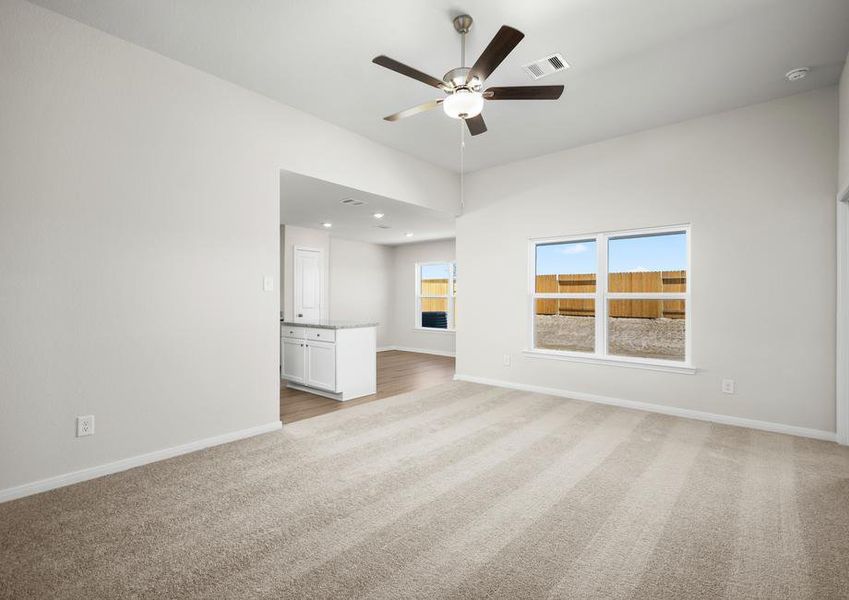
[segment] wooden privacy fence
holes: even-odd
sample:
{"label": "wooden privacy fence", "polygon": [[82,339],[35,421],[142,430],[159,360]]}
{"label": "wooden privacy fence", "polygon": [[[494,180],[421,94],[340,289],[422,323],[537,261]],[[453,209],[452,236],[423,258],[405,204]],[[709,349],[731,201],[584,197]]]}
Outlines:
{"label": "wooden privacy fence", "polygon": [[[610,292],[675,293],[682,293],[686,291],[686,270],[678,271],[628,272],[609,273],[608,287]],[[609,317],[654,318],[685,318],[684,300],[609,300]],[[553,274],[536,276],[536,292],[541,293],[596,293],[596,274]],[[595,299],[537,299],[535,313],[542,315],[595,316]]]}
{"label": "wooden privacy fence", "polygon": [[425,296],[447,296],[449,293],[449,288],[448,279],[421,279],[421,311],[434,311],[447,312],[448,308],[448,298],[429,298]]}

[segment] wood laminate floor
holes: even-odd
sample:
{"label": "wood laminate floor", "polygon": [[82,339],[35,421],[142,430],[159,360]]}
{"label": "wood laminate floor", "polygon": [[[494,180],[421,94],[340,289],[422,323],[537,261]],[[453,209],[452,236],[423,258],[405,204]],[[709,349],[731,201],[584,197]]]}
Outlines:
{"label": "wood laminate floor", "polygon": [[400,351],[385,351],[377,353],[377,394],[342,402],[286,387],[285,382],[281,382],[280,401],[280,411],[282,423],[288,423],[351,407],[360,404],[440,384],[452,380],[455,370],[455,358]]}

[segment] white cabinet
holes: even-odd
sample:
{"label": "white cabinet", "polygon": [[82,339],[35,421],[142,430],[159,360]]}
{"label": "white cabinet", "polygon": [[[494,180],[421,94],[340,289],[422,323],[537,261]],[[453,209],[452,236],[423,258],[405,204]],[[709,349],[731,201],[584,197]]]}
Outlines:
{"label": "white cabinet", "polygon": [[[317,341],[317,337],[323,336],[327,338],[335,339],[334,331],[330,330],[307,329],[293,332],[291,328],[285,328],[281,340],[281,350],[282,362],[281,377],[288,381],[332,392],[337,392],[336,359],[336,344],[332,342]],[[289,337],[288,333],[297,333],[300,337]]]}
{"label": "white cabinet", "polygon": [[289,338],[284,337],[281,344],[282,366],[281,374],[283,379],[294,382],[302,383],[306,383],[306,368],[305,343],[303,339]]}
{"label": "white cabinet", "polygon": [[336,347],[334,343],[329,343],[309,340],[305,343],[307,360],[306,361],[307,365],[306,374],[306,385],[331,391],[336,391]]}
{"label": "white cabinet", "polygon": [[281,326],[281,378],[287,381],[288,386],[300,389],[342,401],[376,393],[376,333],[374,325],[347,327],[335,329],[293,325],[289,323]]}

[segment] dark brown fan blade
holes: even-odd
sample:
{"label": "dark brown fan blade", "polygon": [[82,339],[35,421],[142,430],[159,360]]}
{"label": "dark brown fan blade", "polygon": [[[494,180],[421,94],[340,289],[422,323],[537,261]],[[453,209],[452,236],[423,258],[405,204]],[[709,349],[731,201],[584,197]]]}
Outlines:
{"label": "dark brown fan blade", "polygon": [[385,117],[384,120],[391,121],[393,122],[403,118],[427,111],[437,107],[442,103],[444,99],[439,99],[426,102],[421,104],[399,112]]}
{"label": "dark brown fan blade", "polygon": [[372,62],[406,76],[412,78],[439,89],[445,89],[446,85],[444,81],[435,78],[429,75],[383,55],[374,58]]}
{"label": "dark brown fan blade", "polygon": [[514,28],[506,26],[502,26],[470,70],[467,81],[470,81],[473,77],[477,77],[482,83],[494,71],[524,37],[524,34]]}
{"label": "dark brown fan blade", "polygon": [[477,115],[477,116],[465,119],[466,124],[472,136],[475,136],[483,133],[487,131],[486,125],[481,115]]}
{"label": "dark brown fan blade", "polygon": [[554,100],[559,99],[564,90],[564,85],[547,85],[545,86],[521,86],[493,87],[486,90],[483,94],[484,98],[488,100]]}

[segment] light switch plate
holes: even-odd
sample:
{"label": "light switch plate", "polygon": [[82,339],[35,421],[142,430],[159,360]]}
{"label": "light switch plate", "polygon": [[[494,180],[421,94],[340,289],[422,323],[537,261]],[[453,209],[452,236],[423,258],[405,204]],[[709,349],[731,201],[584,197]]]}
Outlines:
{"label": "light switch plate", "polygon": [[267,292],[273,291],[274,287],[273,281],[274,281],[272,276],[265,276],[263,280],[263,289],[266,293]]}

